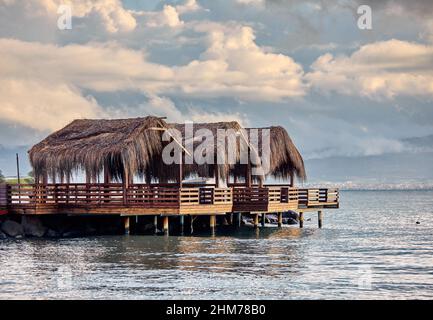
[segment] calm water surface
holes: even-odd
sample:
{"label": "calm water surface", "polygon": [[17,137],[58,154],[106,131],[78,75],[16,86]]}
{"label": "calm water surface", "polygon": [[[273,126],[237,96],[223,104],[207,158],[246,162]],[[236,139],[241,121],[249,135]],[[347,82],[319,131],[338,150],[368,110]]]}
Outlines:
{"label": "calm water surface", "polygon": [[230,235],[219,234],[215,237],[116,236],[74,239],[7,241],[0,242],[0,298],[50,299],[54,298],[163,299],[293,299],[297,298],[330,299],[416,298],[420,299],[433,298],[433,191],[353,191],[341,193],[342,209],[325,211],[324,229],[317,229],[317,213],[306,213],[305,229],[301,230],[293,226],[280,229],[267,228],[257,231],[246,229]]}

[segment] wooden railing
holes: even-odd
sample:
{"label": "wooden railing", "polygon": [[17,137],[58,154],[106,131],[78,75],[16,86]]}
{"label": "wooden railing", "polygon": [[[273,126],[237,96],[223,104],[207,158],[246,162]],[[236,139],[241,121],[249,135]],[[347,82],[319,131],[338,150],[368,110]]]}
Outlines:
{"label": "wooden railing", "polygon": [[117,183],[103,184],[96,184],[74,183],[72,184],[40,184],[0,185],[0,208],[5,207],[32,208],[52,206],[50,207],[120,207],[173,208],[209,205],[228,205],[245,206],[245,211],[262,210],[267,210],[267,208],[285,208],[284,204],[297,207],[316,207],[326,205],[338,207],[339,199],[339,189],[300,189],[287,186],[265,186],[217,188],[213,186],[190,187],[190,186],[180,188],[176,185],[160,185],[132,184],[125,190],[122,184]]}
{"label": "wooden railing", "polygon": [[6,184],[2,183],[0,183],[0,215],[6,213],[7,205],[8,201],[7,194],[7,188]]}
{"label": "wooden railing", "polygon": [[169,187],[151,186],[144,184],[132,184],[126,190],[126,195],[122,184],[46,184],[42,185],[24,184],[18,185],[8,185],[5,189],[5,205],[27,206],[46,205],[53,205],[90,206],[94,205],[115,206],[123,205],[132,206],[175,206],[181,204],[207,204],[232,203],[232,193],[230,188],[224,188],[206,187],[194,188],[190,187],[182,188],[173,185]]}

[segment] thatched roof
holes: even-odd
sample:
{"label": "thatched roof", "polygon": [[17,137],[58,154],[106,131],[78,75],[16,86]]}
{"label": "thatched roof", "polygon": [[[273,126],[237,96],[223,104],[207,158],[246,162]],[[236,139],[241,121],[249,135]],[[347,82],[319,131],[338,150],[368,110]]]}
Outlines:
{"label": "thatched roof", "polygon": [[143,174],[154,158],[160,155],[162,150],[161,132],[153,128],[163,128],[167,125],[162,119],[150,116],[143,118],[108,120],[89,120],[85,119],[75,120],[64,128],[52,134],[29,150],[30,161],[35,171],[35,177],[40,177],[44,175],[65,177],[70,176],[74,170],[83,170],[94,179],[102,172],[105,164],[109,169],[110,173],[113,178],[121,179],[124,171],[131,176],[135,174]]}
{"label": "thatched roof", "polygon": [[[188,144],[192,145],[193,150],[204,141],[197,139],[198,132],[206,129],[213,136],[214,154],[214,158],[213,163],[217,163],[216,155],[224,155],[226,160],[228,157],[229,147],[228,142],[223,149],[217,140],[218,136],[218,130],[233,130],[233,132],[239,132],[242,128],[240,124],[235,121],[229,122],[203,123],[193,123],[193,128],[194,138],[192,139],[186,135],[186,126],[184,123],[180,124],[176,123],[169,124],[169,127],[179,131],[183,139],[182,144],[188,148],[185,149],[189,151]],[[196,174],[203,177],[213,177],[215,172],[215,164],[198,164],[194,162],[193,164],[184,164],[184,175],[189,176]],[[226,162],[223,164],[219,164],[218,169],[219,177],[226,180],[233,166]],[[237,142],[236,153],[235,157],[236,161],[239,161],[240,153],[240,145],[238,140]]]}
{"label": "thatched roof", "polygon": [[[183,144],[192,143],[194,148],[202,142],[200,139],[188,140],[185,134],[185,124],[168,124],[160,118],[150,116],[143,118],[108,120],[75,120],[64,128],[52,134],[29,150],[30,160],[35,172],[35,176],[38,180],[45,175],[53,177],[66,177],[71,176],[73,172],[81,170],[94,180],[107,168],[112,178],[121,180],[125,171],[129,177],[137,175],[142,177],[146,176],[163,181],[176,181],[179,173],[178,165],[165,165],[162,160],[162,151],[168,142],[162,140],[162,134],[169,129],[177,129],[182,135],[184,141],[178,141]],[[258,128],[260,136],[261,130],[269,129],[270,135],[270,150],[271,154],[269,175],[279,178],[289,179],[292,172],[300,181],[306,178],[303,159],[284,128],[280,127]],[[241,177],[245,176],[246,164],[240,164],[240,152],[244,144],[240,141],[247,141],[252,129],[243,129],[238,122],[201,123],[194,123],[194,133],[201,129],[208,129],[217,140],[217,131],[221,129],[226,130],[231,129],[237,133],[237,139],[236,164],[218,164],[218,171],[221,179],[226,180],[229,175]],[[184,164],[183,169],[185,178],[196,174],[203,177],[213,177],[215,170],[215,166],[211,164],[194,164]],[[224,151],[215,140],[214,156],[224,154],[227,159],[228,143]],[[260,143],[259,148],[250,152],[252,156],[261,155],[263,150]],[[262,179],[255,176],[255,180]]]}
{"label": "thatched roof", "polygon": [[[241,141],[251,141],[251,134],[252,130],[257,130],[258,137],[262,137],[263,130],[269,130],[270,140],[270,163],[268,175],[278,179],[289,180],[292,173],[301,181],[306,180],[306,175],[303,158],[296,147],[285,129],[280,126],[275,126],[264,128],[244,128],[236,121],[230,122],[204,123],[194,123],[194,133],[202,129],[206,129],[213,133],[215,149],[214,153],[228,153],[227,144],[225,149],[218,149],[217,136],[217,130],[222,129],[226,130],[231,129],[239,133],[237,142],[236,165],[229,165],[219,166],[220,177],[225,178],[229,175],[241,177],[245,177],[246,165],[239,164],[241,150],[244,145]],[[201,176],[212,176],[214,171],[213,165],[203,165],[199,166],[195,165],[185,166],[186,173],[199,172]],[[261,157],[264,151],[261,138],[258,139],[258,149],[247,143],[253,149],[250,154],[250,157]],[[185,124],[169,124],[169,126],[179,130],[185,139]],[[193,140],[194,149],[201,141],[201,140]],[[256,176],[252,178],[257,181],[260,177]],[[183,140],[183,144],[188,141]]]}
{"label": "thatched roof", "polygon": [[[262,136],[262,130],[268,129],[270,136],[270,174],[274,177],[280,179],[288,180],[292,173],[301,181],[306,181],[306,173],[303,159],[300,153],[285,129],[280,126],[272,126],[265,128],[253,128],[258,130],[259,136]],[[263,152],[261,144],[259,142],[259,150],[260,156]],[[246,128],[249,135],[252,128]]]}

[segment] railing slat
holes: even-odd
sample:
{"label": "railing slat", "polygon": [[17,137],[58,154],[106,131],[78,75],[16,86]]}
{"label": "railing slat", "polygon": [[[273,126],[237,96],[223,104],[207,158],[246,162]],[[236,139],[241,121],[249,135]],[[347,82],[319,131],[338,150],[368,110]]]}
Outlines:
{"label": "railing slat", "polygon": [[284,185],[259,187],[234,186],[227,188],[219,188],[212,186],[191,187],[189,186],[180,188],[176,185],[132,184],[125,190],[122,184],[115,183],[111,184],[90,184],[75,183],[71,184],[40,184],[0,185],[0,206],[29,207],[58,205],[64,207],[71,206],[88,207],[119,206],[144,207],[173,206],[228,205],[232,204],[243,205],[250,208],[257,205],[264,209],[267,205],[284,204],[291,204],[290,208],[301,206],[306,207],[324,206],[328,204],[335,207],[339,202],[339,190],[334,188],[311,189],[300,189]]}

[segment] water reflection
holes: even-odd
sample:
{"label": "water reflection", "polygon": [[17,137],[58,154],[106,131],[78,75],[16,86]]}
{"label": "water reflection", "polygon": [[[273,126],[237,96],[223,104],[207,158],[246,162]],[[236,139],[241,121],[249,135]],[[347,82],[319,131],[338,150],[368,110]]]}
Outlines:
{"label": "water reflection", "polygon": [[[116,236],[75,239],[8,241],[0,242],[0,298],[95,298],[146,299],[175,298],[239,299],[341,298],[432,298],[433,278],[432,246],[433,238],[433,192],[400,193],[396,192],[373,193],[363,192],[353,192],[342,195],[343,209],[325,214],[324,229],[317,229],[317,220],[306,221],[303,230],[296,227],[225,230],[219,229],[213,238],[206,233],[189,236]],[[371,289],[365,289],[359,285],[365,270],[371,273]],[[414,218],[420,220],[420,226],[413,223]]]}

